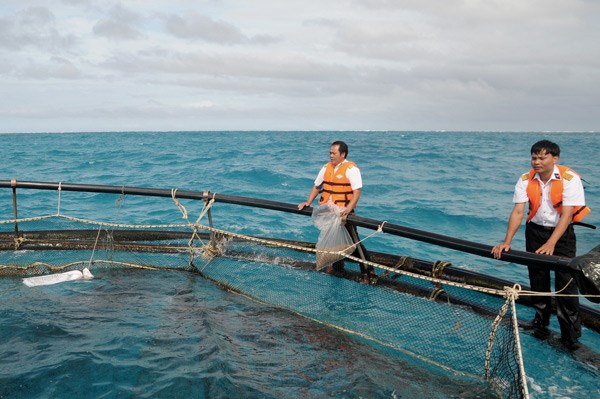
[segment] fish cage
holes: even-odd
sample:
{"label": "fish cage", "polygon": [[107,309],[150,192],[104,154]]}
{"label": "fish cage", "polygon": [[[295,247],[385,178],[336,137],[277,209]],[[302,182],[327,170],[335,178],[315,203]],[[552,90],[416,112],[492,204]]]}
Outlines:
{"label": "fish cage", "polygon": [[[395,352],[429,370],[476,382],[488,396],[507,398],[525,398],[529,396],[524,362],[521,350],[517,303],[527,304],[527,290],[512,283],[461,270],[444,261],[431,262],[386,252],[371,252],[369,260],[340,251],[318,249],[314,242],[302,241],[290,237],[288,225],[311,216],[311,209],[298,210],[293,204],[198,191],[5,180],[0,185],[0,277],[21,279],[31,287],[94,277],[107,269],[136,268],[198,274],[225,289],[259,302],[285,310],[322,325]],[[347,222],[371,230],[373,235],[402,236],[473,253],[489,252],[489,247],[357,216],[349,216]],[[320,279],[327,270],[316,266],[316,258],[323,253],[344,259],[350,264],[362,263],[373,267],[376,276],[365,285],[356,266]],[[257,218],[275,227],[265,236],[259,227],[239,223],[240,213],[255,213]],[[506,260],[526,264],[542,262],[536,255],[514,251]],[[590,328],[598,332],[598,313],[590,309],[582,312]],[[363,317],[345,317],[346,310],[365,304]],[[345,297],[345,301],[326,306],[332,297]],[[566,267],[567,259],[554,259],[555,267]],[[336,278],[335,289],[330,283]]]}

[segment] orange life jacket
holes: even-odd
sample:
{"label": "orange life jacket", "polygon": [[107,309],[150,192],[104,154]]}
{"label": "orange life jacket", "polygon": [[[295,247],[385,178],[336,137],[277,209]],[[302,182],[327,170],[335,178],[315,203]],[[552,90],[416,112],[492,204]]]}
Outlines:
{"label": "orange life jacket", "polygon": [[325,165],[326,168],[322,185],[321,196],[318,204],[323,204],[330,200],[335,204],[341,207],[345,207],[350,202],[353,197],[353,191],[349,180],[346,176],[346,171],[352,167],[356,167],[355,163],[351,161],[348,161],[341,164],[338,169],[334,173],[334,165],[330,162]]}
{"label": "orange life jacket", "polygon": [[[562,201],[564,184],[563,179],[569,180],[573,177],[565,172],[576,174],[572,169],[561,165],[556,165],[559,171],[559,179],[555,179],[551,180],[550,192],[550,196],[553,206],[560,215],[562,211]],[[542,194],[541,188],[539,180],[533,178],[536,173],[532,168],[529,173],[525,175],[521,178],[529,180],[527,188],[527,193],[529,200],[529,212],[527,217],[527,221],[530,221],[535,215],[540,206]],[[590,208],[584,205],[585,206],[576,206],[573,215],[573,222],[580,222],[585,216],[591,212]]]}

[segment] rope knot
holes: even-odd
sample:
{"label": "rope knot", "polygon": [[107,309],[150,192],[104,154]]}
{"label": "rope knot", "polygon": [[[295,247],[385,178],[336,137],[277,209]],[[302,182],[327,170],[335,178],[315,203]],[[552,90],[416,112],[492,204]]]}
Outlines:
{"label": "rope knot", "polygon": [[14,238],[15,250],[21,249],[20,248],[22,244],[25,240],[24,238],[19,236]]}
{"label": "rope knot", "polygon": [[516,283],[511,287],[507,287],[509,286],[504,287],[504,289],[506,293],[505,297],[509,298],[513,298],[514,300],[518,299],[519,296],[522,291],[522,288],[520,284]]}

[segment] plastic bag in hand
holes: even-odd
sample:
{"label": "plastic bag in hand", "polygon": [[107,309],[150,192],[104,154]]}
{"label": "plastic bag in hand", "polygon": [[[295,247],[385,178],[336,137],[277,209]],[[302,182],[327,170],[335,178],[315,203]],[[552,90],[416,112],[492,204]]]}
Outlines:
{"label": "plastic bag in hand", "polygon": [[[312,217],[313,223],[320,231],[319,237],[316,246],[317,251],[316,258],[316,269],[319,270],[337,261],[342,259],[353,252],[355,246],[351,237],[342,222],[340,210],[335,204],[328,202],[313,209]],[[340,252],[338,253],[327,253],[329,252]]]}

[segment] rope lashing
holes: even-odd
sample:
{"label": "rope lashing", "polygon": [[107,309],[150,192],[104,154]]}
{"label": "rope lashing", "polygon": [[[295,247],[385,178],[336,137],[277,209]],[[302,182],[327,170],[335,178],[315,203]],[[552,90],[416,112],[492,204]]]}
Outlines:
{"label": "rope lashing", "polygon": [[[395,269],[401,270],[403,267],[408,266],[411,262],[411,261],[410,257],[406,256],[400,256],[398,260],[394,266],[392,267]],[[381,277],[386,277],[392,273],[393,273],[392,279],[396,279],[403,273],[393,272],[390,270],[385,270]]]}
{"label": "rope lashing", "polygon": [[178,207],[182,214],[182,218],[189,222],[187,211],[186,209],[180,202],[176,196],[177,190],[176,188],[171,190],[171,196],[175,203],[177,207]]}
{"label": "rope lashing", "polygon": [[446,261],[437,261],[433,264],[432,269],[432,277],[436,278],[440,278],[442,275],[443,271],[447,266],[451,266],[451,263]]}
{"label": "rope lashing", "polygon": [[205,201],[203,208],[194,224],[190,222],[187,210],[183,204],[178,199],[176,195],[177,193],[177,189],[171,189],[171,197],[182,214],[182,218],[186,220],[187,224],[192,230],[192,234],[188,242],[188,246],[190,253],[190,264],[193,264],[194,252],[193,244],[195,237],[201,245],[201,250],[206,257],[211,258],[218,254],[218,249],[205,244],[198,234],[198,227],[205,227],[199,225],[200,221],[213,205],[215,201],[216,193],[213,193],[212,199],[208,200],[208,192],[203,192],[203,197]]}
{"label": "rope lashing", "polygon": [[438,296],[446,291],[440,286],[438,287],[436,287],[432,292],[429,297],[429,299],[433,300],[437,300]]}
{"label": "rope lashing", "polygon": [[17,250],[21,247],[22,244],[25,240],[26,239],[20,236],[18,237],[14,237],[14,249]]}
{"label": "rope lashing", "polygon": [[[436,279],[441,279],[443,272],[444,268],[451,265],[451,262],[441,261],[436,261],[432,267],[432,277]],[[441,283],[437,282],[435,284],[435,288],[430,295],[430,299],[435,300],[441,294],[446,291],[443,288]]]}

